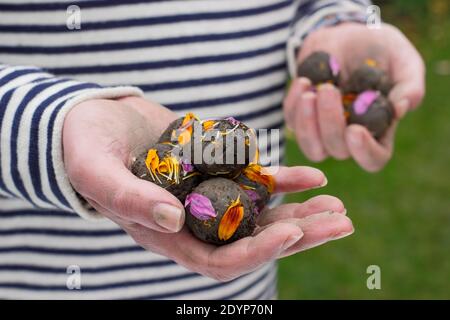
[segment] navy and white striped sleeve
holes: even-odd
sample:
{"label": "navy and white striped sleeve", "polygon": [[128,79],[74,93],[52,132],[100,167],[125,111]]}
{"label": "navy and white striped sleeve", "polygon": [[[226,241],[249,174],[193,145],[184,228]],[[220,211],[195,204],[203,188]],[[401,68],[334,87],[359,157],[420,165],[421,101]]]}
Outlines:
{"label": "navy and white striped sleeve", "polygon": [[4,65],[0,65],[0,175],[0,197],[19,198],[24,200],[34,207],[44,209],[60,209],[70,212],[75,212],[86,218],[96,218],[95,214],[86,208],[85,203],[72,188],[64,168],[62,150],[62,129],[65,116],[72,107],[85,100],[96,98],[113,98],[131,95],[142,95],[139,89],[131,87],[123,87],[103,88],[95,84],[56,77],[38,68],[30,67],[15,67]]}
{"label": "navy and white striped sleeve", "polygon": [[365,22],[367,9],[371,5],[371,1],[367,0],[298,0],[298,5],[294,20],[292,23],[291,34],[287,44],[288,67],[291,77],[295,77],[296,73],[296,60],[297,52],[306,36],[310,33],[319,28],[334,25],[341,22],[346,21]]}

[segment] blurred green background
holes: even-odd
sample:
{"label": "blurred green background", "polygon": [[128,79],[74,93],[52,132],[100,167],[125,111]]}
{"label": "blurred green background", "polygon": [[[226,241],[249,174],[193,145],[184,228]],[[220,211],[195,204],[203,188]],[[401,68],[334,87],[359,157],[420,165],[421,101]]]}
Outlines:
{"label": "blurred green background", "polygon": [[[393,158],[384,170],[376,174],[366,173],[351,161],[338,162],[331,159],[319,164],[308,163],[299,150],[294,139],[290,138],[287,145],[287,160],[290,165],[303,164],[316,166],[328,175],[329,185],[323,189],[286,197],[288,202],[300,202],[321,193],[334,195],[342,199],[355,226],[355,232],[352,236],[282,260],[279,267],[279,299],[450,299],[450,90],[450,0],[400,0],[395,1],[375,1],[381,8],[382,19],[399,27],[419,49],[427,65],[427,93],[423,105],[416,111],[409,113],[399,126],[396,138],[396,150]],[[370,265],[378,265],[381,269],[381,290],[369,290],[366,286],[367,275],[366,268]]]}

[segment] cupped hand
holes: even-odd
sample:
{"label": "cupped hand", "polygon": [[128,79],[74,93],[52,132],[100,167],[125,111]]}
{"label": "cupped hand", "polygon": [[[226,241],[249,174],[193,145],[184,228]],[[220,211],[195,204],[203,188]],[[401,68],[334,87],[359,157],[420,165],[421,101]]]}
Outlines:
{"label": "cupped hand", "polygon": [[[128,233],[139,245],[148,250],[165,256],[193,271],[221,281],[227,281],[250,272],[275,259],[299,252],[352,233],[353,227],[350,219],[346,217],[344,205],[339,199],[324,195],[315,197],[303,203],[284,204],[272,209],[266,209],[260,214],[254,234],[230,244],[218,247],[198,240],[183,226],[185,213],[182,204],[173,196],[163,189],[149,182],[137,178],[129,172],[130,160],[153,143],[164,129],[176,116],[167,109],[139,98],[127,98],[116,101],[94,100],[81,103],[73,108],[66,118],[63,131],[64,155],[66,169],[73,186],[96,210],[116,223]],[[321,171],[308,167],[282,167],[275,169],[276,193],[296,192],[326,185],[326,179]]]}
{"label": "cupped hand", "polygon": [[425,90],[424,78],[425,70],[424,64],[420,55],[404,35],[397,29],[391,25],[383,24],[381,29],[369,29],[364,24],[354,23],[344,23],[333,27],[320,29],[312,33],[306,38],[298,55],[298,62],[302,61],[314,51],[323,50],[336,57],[341,66],[342,79],[344,83],[352,71],[362,65],[366,59],[370,58],[376,60],[379,66],[387,72],[394,85],[389,95],[389,99],[393,104],[395,111],[395,118],[391,126],[385,134],[379,141],[375,140],[366,128],[355,124],[347,126],[344,115],[341,92],[331,84],[321,85],[315,93],[311,91],[311,82],[305,78],[294,79],[284,102],[284,109],[286,121],[289,127],[294,130],[299,145],[306,157],[313,161],[321,161],[329,156],[339,159],[345,159],[351,157],[364,169],[371,172],[380,170],[392,157],[395,133],[398,122],[408,111],[417,107],[423,98]]}

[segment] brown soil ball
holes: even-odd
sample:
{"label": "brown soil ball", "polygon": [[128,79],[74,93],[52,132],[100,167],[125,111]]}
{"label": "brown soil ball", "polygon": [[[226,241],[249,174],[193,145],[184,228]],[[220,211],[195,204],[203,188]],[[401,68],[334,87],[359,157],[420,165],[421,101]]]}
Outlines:
{"label": "brown soil ball", "polygon": [[367,128],[372,135],[377,139],[381,138],[389,127],[394,117],[394,108],[387,98],[378,91],[374,91],[368,90],[358,95],[356,99],[348,110],[348,124],[359,124]]}
{"label": "brown soil ball", "polygon": [[194,189],[186,198],[185,204],[186,210],[186,224],[194,235],[201,240],[212,244],[219,245],[230,243],[253,234],[256,224],[254,204],[243,190],[234,181],[224,178],[213,178],[203,182]]}
{"label": "brown soil ball", "polygon": [[252,161],[257,157],[257,140],[254,131],[241,122],[238,121],[233,118],[228,118],[223,120],[207,120],[202,122],[202,133],[201,137],[194,134],[191,160],[197,170],[204,174],[216,176],[234,177]]}
{"label": "brown soil ball", "polygon": [[339,85],[340,74],[339,65],[336,59],[328,54],[327,52],[321,51],[316,51],[310,55],[298,66],[297,73],[298,77],[305,77],[311,80],[312,84],[316,85],[324,83],[331,83],[335,85]]}
{"label": "brown soil ball", "polygon": [[191,192],[193,188],[200,183],[200,173],[196,171],[194,167],[180,157],[178,147],[168,144],[156,144],[155,146],[139,156],[135,160],[132,164],[131,171],[137,177],[154,183],[171,193],[183,203],[184,203],[187,194]]}
{"label": "brown soil ball", "polygon": [[344,89],[345,92],[350,93],[360,93],[367,90],[372,90],[379,91],[388,97],[389,92],[392,88],[392,84],[386,72],[380,68],[376,66],[375,62],[369,59],[363,66],[355,70],[350,76]]}

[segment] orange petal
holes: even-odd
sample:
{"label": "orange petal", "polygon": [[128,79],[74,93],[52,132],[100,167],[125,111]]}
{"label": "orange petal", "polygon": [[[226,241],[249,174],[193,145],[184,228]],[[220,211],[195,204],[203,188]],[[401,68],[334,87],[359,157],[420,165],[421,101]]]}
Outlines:
{"label": "orange petal", "polygon": [[178,138],[178,143],[182,145],[186,144],[190,141],[193,129],[192,126],[192,120],[195,119],[199,119],[192,113],[187,113],[183,120],[181,125],[179,129],[177,130],[180,132]]}
{"label": "orange petal", "polygon": [[170,173],[170,163],[169,163],[166,161],[161,161],[159,164],[158,168],[158,172],[161,173]]}
{"label": "orange petal", "polygon": [[262,168],[260,165],[256,164],[250,164],[250,165],[246,167],[243,171],[243,173],[246,177],[252,181],[260,183],[264,185],[265,185],[268,190],[269,194],[273,192],[275,188],[275,181],[272,175],[262,173]]}
{"label": "orange petal", "polygon": [[377,62],[373,59],[369,59],[371,58],[367,59],[366,59],[365,63],[367,63],[365,64],[371,67],[375,67],[377,66]]}
{"label": "orange petal", "polygon": [[231,238],[239,226],[244,216],[244,209],[242,204],[239,199],[232,203],[223,216],[220,222],[218,230],[218,236],[220,240],[225,241]]}
{"label": "orange petal", "polygon": [[153,172],[154,174],[155,170],[159,167],[159,157],[156,149],[150,149],[147,154],[147,156],[145,162],[146,165],[148,170]]}
{"label": "orange petal", "polygon": [[204,121],[203,124],[203,129],[206,131],[212,128],[216,122],[217,121],[211,120],[206,120],[208,121]]}
{"label": "orange petal", "polygon": [[190,140],[191,139],[192,127],[188,127],[190,128],[183,129],[183,131],[179,134],[178,138],[178,142],[180,145],[184,145],[188,143]]}

